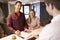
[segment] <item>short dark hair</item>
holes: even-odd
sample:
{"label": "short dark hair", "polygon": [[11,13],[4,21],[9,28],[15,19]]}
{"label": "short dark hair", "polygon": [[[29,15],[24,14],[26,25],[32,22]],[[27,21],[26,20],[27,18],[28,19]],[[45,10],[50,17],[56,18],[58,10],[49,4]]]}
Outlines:
{"label": "short dark hair", "polygon": [[45,0],[45,4],[46,2],[49,7],[49,3],[50,3],[56,7],[56,9],[60,10],[60,0]]}
{"label": "short dark hair", "polygon": [[15,5],[18,3],[20,3],[22,6],[22,2],[20,1],[16,1]]}

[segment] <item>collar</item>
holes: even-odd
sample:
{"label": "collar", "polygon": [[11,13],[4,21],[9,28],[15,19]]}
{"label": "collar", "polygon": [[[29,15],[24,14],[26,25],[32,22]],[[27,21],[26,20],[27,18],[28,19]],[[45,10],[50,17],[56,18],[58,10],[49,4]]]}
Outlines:
{"label": "collar", "polygon": [[[16,12],[15,11],[15,15],[18,16]],[[21,12],[19,12],[20,14],[21,16]]]}

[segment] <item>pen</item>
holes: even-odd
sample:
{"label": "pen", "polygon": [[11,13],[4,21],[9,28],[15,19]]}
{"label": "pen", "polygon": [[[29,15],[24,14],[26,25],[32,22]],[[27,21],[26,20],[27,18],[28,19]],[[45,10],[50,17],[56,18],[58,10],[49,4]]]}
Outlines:
{"label": "pen", "polygon": [[24,39],[24,37],[20,36],[18,37],[20,37]]}

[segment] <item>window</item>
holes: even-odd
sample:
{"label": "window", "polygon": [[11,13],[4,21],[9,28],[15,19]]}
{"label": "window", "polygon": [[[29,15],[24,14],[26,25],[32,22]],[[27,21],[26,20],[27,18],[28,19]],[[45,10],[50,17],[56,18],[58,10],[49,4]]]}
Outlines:
{"label": "window", "polygon": [[24,11],[26,20],[29,16],[29,6],[24,6]]}
{"label": "window", "polygon": [[23,6],[22,6],[20,11],[23,12]]}

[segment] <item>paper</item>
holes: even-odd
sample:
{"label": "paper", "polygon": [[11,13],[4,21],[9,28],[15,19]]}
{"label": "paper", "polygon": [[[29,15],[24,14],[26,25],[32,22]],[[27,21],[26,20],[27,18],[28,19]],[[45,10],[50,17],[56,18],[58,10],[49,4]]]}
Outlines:
{"label": "paper", "polygon": [[24,39],[30,38],[29,37],[33,34],[25,32],[22,31],[20,36],[23,37],[24,37]]}

